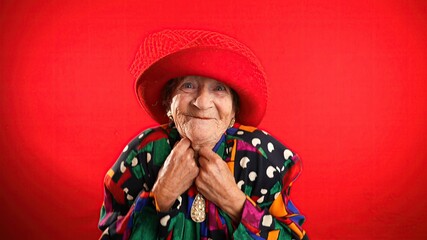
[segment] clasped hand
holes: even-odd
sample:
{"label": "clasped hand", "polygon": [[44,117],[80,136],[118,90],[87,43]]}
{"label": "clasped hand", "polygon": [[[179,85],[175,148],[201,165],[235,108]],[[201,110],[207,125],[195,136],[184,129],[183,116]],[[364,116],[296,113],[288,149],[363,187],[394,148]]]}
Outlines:
{"label": "clasped hand", "polygon": [[165,161],[163,166],[159,172],[157,180],[152,190],[156,199],[157,205],[160,211],[168,211],[179,196],[190,188],[194,182],[198,190],[205,198],[212,202],[230,215],[233,220],[239,221],[244,202],[246,198],[245,194],[238,188],[232,175],[226,163],[217,154],[207,147],[200,148],[197,160],[195,151],[191,147],[191,142],[185,138],[178,142],[175,146]]}

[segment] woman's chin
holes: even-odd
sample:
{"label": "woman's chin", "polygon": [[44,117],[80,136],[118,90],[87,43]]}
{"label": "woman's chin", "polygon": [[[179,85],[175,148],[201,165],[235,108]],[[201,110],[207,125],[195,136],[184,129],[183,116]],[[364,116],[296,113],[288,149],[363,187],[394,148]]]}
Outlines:
{"label": "woman's chin", "polygon": [[211,131],[206,130],[202,133],[198,132],[193,132],[187,133],[187,138],[191,140],[193,144],[194,143],[198,143],[209,142],[215,141],[216,142],[220,139],[216,139],[217,137],[216,136],[217,134]]}
{"label": "woman's chin", "polygon": [[196,145],[213,145],[217,142],[218,142],[222,134],[222,132],[221,134],[215,125],[215,127],[209,126],[194,126],[196,127],[187,128],[185,132],[185,136],[191,141],[193,146]]}

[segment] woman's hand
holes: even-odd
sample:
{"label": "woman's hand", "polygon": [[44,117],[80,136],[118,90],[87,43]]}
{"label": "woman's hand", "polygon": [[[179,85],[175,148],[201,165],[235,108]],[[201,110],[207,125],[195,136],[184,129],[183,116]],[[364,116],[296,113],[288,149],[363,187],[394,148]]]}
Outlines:
{"label": "woman's hand", "polygon": [[234,222],[239,222],[241,217],[242,211],[246,198],[245,194],[239,189],[226,163],[214,152],[210,148],[202,147],[199,152],[199,159],[200,169],[198,177],[196,179],[195,183],[200,193],[206,198],[222,209],[224,211],[231,217]]}
{"label": "woman's hand", "polygon": [[152,190],[159,210],[163,212],[169,210],[180,195],[187,190],[188,190],[193,183],[199,172],[195,159],[195,155],[194,151],[191,147],[191,143],[188,139],[184,138],[175,145],[159,172],[158,177],[154,185]]}

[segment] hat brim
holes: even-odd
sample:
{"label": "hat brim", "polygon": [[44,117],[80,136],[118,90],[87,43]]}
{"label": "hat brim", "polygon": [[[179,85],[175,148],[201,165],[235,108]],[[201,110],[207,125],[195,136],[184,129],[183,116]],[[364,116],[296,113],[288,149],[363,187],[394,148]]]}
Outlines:
{"label": "hat brim", "polygon": [[261,121],[266,111],[267,99],[267,92],[264,72],[254,63],[246,57],[237,52],[226,49],[220,49],[213,47],[202,47],[198,46],[181,50],[167,55],[151,64],[147,69],[143,70],[141,74],[138,78],[135,85],[138,98],[142,106],[150,115],[155,121],[161,124],[168,122],[165,105],[163,106],[161,97],[163,89],[168,81],[174,78],[186,76],[199,76],[208,77],[223,82],[234,90],[239,95],[239,111],[236,116],[236,121],[245,125],[257,126]]}

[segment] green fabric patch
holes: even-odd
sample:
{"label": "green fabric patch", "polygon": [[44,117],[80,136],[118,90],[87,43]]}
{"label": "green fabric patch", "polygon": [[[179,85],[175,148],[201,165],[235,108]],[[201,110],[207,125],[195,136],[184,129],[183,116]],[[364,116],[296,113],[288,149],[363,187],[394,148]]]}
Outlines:
{"label": "green fabric patch", "polygon": [[178,213],[178,214],[169,220],[168,232],[174,231],[173,232],[173,234],[172,239],[176,240],[187,239],[199,239],[200,235],[200,229],[199,225],[201,224],[196,223],[191,220],[185,218],[185,214],[181,212]]}
{"label": "green fabric patch", "polygon": [[260,208],[269,207],[270,207],[272,203],[270,200],[269,202],[257,203]]}
{"label": "green fabric patch", "polygon": [[170,146],[167,142],[167,139],[163,138],[154,142],[154,147],[153,145],[154,151],[152,151],[153,156],[151,157],[153,158],[152,160],[155,166],[161,166],[164,162],[168,156],[171,151],[171,147]]}
{"label": "green fabric patch", "polygon": [[252,186],[248,185],[245,185],[244,190],[244,191],[246,195],[251,196],[252,194],[251,195],[252,191]]}
{"label": "green fabric patch", "polygon": [[226,146],[225,142],[221,142],[221,143],[216,152],[224,161],[225,155],[225,146]]}
{"label": "green fabric patch", "polygon": [[284,225],[286,224],[279,223],[279,221],[275,221],[275,229],[280,230],[278,240],[289,240],[293,239],[291,233],[291,231],[288,226]]}
{"label": "green fabric patch", "polygon": [[142,211],[136,212],[135,210],[133,217],[133,222],[132,233],[130,237],[131,240],[144,239],[150,239],[154,240],[157,239],[159,223],[159,221],[156,210],[150,207],[144,207]]}
{"label": "green fabric patch", "polygon": [[138,159],[138,163],[136,166],[132,167],[132,163],[133,159],[137,156],[138,153],[134,151],[131,151],[128,156],[126,160],[126,164],[129,166],[131,166],[130,170],[131,170],[133,174],[137,179],[141,179],[145,174],[145,172],[141,166],[140,166],[139,161]]}
{"label": "green fabric patch", "polygon": [[153,142],[150,142],[146,144],[140,151],[141,152],[152,152],[153,148]]}
{"label": "green fabric patch", "polygon": [[247,229],[242,225],[244,224],[239,224],[235,231],[234,231],[233,235],[234,239],[254,239],[247,233]]}
{"label": "green fabric patch", "polygon": [[234,232],[234,228],[233,227],[231,218],[222,210],[218,208],[218,212],[220,216],[221,215],[224,219],[225,220],[227,229],[229,234]]}
{"label": "green fabric patch", "polygon": [[270,195],[272,195],[276,194],[276,193],[281,191],[282,189],[281,183],[280,182],[276,182],[274,186],[270,189]]}
{"label": "green fabric patch", "polygon": [[104,205],[102,205],[100,213],[100,219],[103,219],[104,218],[106,214],[106,210]]}
{"label": "green fabric patch", "polygon": [[265,159],[269,159],[268,158],[266,154],[262,148],[258,148],[259,151]]}
{"label": "green fabric patch", "polygon": [[[184,225],[184,229],[183,238],[181,239],[186,239],[190,237],[188,236],[195,236],[199,233],[196,232],[196,224],[198,223],[194,223],[192,220],[186,219],[185,218]],[[196,239],[198,239],[197,237]]]}
{"label": "green fabric patch", "polygon": [[184,229],[184,227],[185,217],[183,213],[178,213],[177,215],[170,220],[170,223],[168,231],[170,232],[173,228],[173,234],[172,239],[178,240],[183,239]]}

